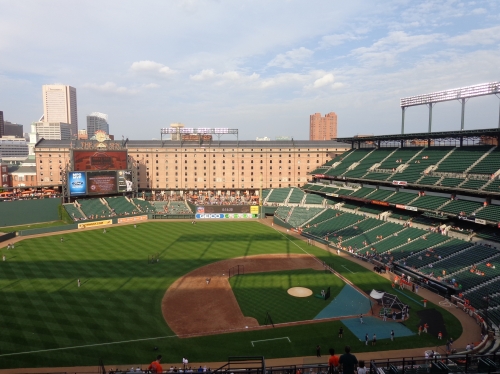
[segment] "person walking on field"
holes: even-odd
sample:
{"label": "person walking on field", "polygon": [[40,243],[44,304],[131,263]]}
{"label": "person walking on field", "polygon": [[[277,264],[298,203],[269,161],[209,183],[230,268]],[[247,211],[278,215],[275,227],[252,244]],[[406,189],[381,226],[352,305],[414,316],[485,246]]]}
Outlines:
{"label": "person walking on field", "polygon": [[360,314],[359,319],[360,319],[360,323],[363,324],[364,323],[363,320],[363,314]]}
{"label": "person walking on field", "polygon": [[82,286],[81,285],[80,279],[78,279],[77,282],[78,287]]}
{"label": "person walking on field", "polygon": [[343,328],[341,327],[340,326],[338,336],[339,338],[343,338]]}
{"label": "person walking on field", "polygon": [[391,330],[390,337],[391,335],[391,341],[394,341],[394,330]]}

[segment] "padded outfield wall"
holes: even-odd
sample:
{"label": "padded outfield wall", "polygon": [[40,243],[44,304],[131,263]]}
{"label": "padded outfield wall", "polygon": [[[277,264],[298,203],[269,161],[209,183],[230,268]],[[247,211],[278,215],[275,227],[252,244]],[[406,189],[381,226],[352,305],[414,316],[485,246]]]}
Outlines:
{"label": "padded outfield wall", "polygon": [[24,200],[0,202],[0,226],[2,227],[54,221],[60,220],[59,219],[58,207],[62,201],[58,198],[45,198],[47,199],[31,200]]}

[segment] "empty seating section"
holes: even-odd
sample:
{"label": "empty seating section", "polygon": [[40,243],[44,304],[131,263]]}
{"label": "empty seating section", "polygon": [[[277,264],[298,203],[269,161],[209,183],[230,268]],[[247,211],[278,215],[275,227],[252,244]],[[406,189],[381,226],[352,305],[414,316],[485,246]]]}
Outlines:
{"label": "empty seating section", "polygon": [[466,189],[479,190],[477,189],[483,188],[481,187],[487,183],[487,181],[485,180],[478,180],[470,179],[463,183],[459,188]]}
{"label": "empty seating section", "polygon": [[168,206],[168,213],[171,214],[192,214],[192,211],[188,207],[184,201],[171,201],[169,205]]}
{"label": "empty seating section", "polygon": [[315,174],[323,174],[329,169],[327,168],[319,167],[321,168],[318,168],[312,171],[307,173],[308,174],[314,175]]}
{"label": "empty seating section", "polygon": [[496,249],[484,247],[484,246],[477,245],[464,250],[464,251],[437,262],[431,267],[422,268],[421,271],[426,274],[432,274],[436,276],[442,276],[444,269],[446,275],[450,275],[462,269],[483,261],[484,260],[494,255],[499,253]]}
{"label": "empty seating section", "polygon": [[352,193],[351,193],[350,197],[351,196],[362,198],[365,197],[369,194],[375,191],[376,191],[376,189],[363,187],[359,189]]}
{"label": "empty seating section", "polygon": [[303,184],[302,189],[307,190],[305,189],[310,189],[308,188],[312,185],[308,183],[304,185]]}
{"label": "empty seating section", "polygon": [[[454,275],[448,278],[454,278],[460,285],[461,283],[463,289],[469,289],[490,280],[500,276],[500,261],[497,259],[493,259],[477,265],[474,272],[472,268]],[[490,266],[485,265],[489,264]]]}
{"label": "empty seating section", "polygon": [[[484,299],[485,296],[490,296],[489,305],[492,306],[497,306],[500,304],[500,300],[498,297],[498,295],[492,296],[492,290],[496,290],[500,289],[500,278],[492,281],[485,287],[480,287],[476,289],[469,291],[464,292],[465,298],[469,299],[472,305],[478,308],[486,308],[486,303]],[[499,321],[500,319],[498,315]]]}
{"label": "empty seating section", "polygon": [[385,201],[396,204],[407,204],[411,201],[417,198],[418,196],[417,194],[404,192],[397,192],[397,193],[385,199]]}
{"label": "empty seating section", "polygon": [[437,185],[439,186],[448,187],[456,187],[464,181],[464,179],[454,178],[444,178],[444,179],[440,181]]}
{"label": "empty seating section", "polygon": [[291,188],[276,188],[278,189],[273,189],[273,190],[267,201],[267,202],[274,203],[283,203],[287,197],[290,192]]}
{"label": "empty seating section", "polygon": [[307,226],[313,226],[313,225],[324,221],[334,217],[338,214],[342,214],[342,212],[332,209],[327,209],[322,213],[320,214],[308,223]]}
{"label": "empty seating section", "polygon": [[[262,199],[265,200],[266,198],[272,190],[270,189],[265,189],[267,190],[263,190],[262,195]],[[305,186],[304,187],[305,189]]]}
{"label": "empty seating section", "polygon": [[427,195],[425,196],[420,196],[417,200],[413,201],[411,205],[422,209],[435,210],[442,205],[449,201],[449,198],[434,196]]}
{"label": "empty seating section", "polygon": [[363,203],[352,202],[348,202],[350,203],[346,203],[341,207],[348,209],[354,210],[358,209],[361,205]]}
{"label": "empty seating section", "polygon": [[387,190],[379,189],[371,194],[370,194],[369,198],[373,200],[383,200],[387,198],[395,192],[394,190]]}
{"label": "empty seating section", "polygon": [[358,162],[370,152],[374,150],[371,148],[364,148],[362,149],[357,149],[351,152],[347,156],[342,155],[336,159],[341,162],[336,168],[332,168],[325,173],[327,175],[334,176],[338,176],[344,173],[353,163]]}
{"label": "empty seating section", "polygon": [[483,206],[483,204],[479,202],[470,201],[464,200],[453,200],[441,208],[440,210],[446,213],[457,214],[463,212],[468,215]]}
{"label": "empty seating section", "polygon": [[338,187],[332,187],[328,186],[323,188],[322,187],[321,192],[326,193],[337,193],[338,189],[339,191]]}
{"label": "empty seating section", "polygon": [[500,193],[500,180],[496,180],[492,182],[487,186],[482,188],[482,190],[492,192]]}
{"label": "empty seating section", "polygon": [[306,197],[304,204],[309,204],[322,205],[324,201],[324,198],[321,196],[313,194],[307,194]]}
{"label": "empty seating section", "polygon": [[340,240],[346,240],[352,238],[361,234],[367,231],[383,224],[382,221],[370,218],[367,218],[356,224],[340,230],[330,235],[330,241],[338,242]]}
{"label": "empty seating section", "polygon": [[279,218],[284,221],[287,219],[292,208],[287,206],[279,206],[275,212],[275,215]]}
{"label": "empty seating section", "polygon": [[421,147],[415,148],[401,148],[399,149],[385,160],[378,168],[381,169],[390,169],[397,168],[399,165],[404,164],[410,160],[417,153],[422,149]]}
{"label": "empty seating section", "polygon": [[368,170],[371,167],[375,164],[380,162],[394,151],[394,148],[381,148],[376,150],[370,154],[364,159],[352,170],[350,170],[343,174],[343,176],[353,178],[361,178]]}
{"label": "empty seating section", "polygon": [[340,195],[349,195],[353,193],[353,190],[347,189],[339,189],[336,193]]}
{"label": "empty seating section", "polygon": [[111,213],[108,208],[108,207],[101,203],[100,199],[95,199],[78,200],[81,206],[80,207],[83,212],[89,219],[100,218],[104,218],[109,217]]}
{"label": "empty seating section", "polygon": [[487,228],[485,227],[476,233],[476,236],[484,239],[489,240],[500,243],[500,233],[498,233],[498,228]]}
{"label": "empty seating section", "polygon": [[337,159],[335,158],[331,160],[330,160],[323,165],[326,166],[332,166],[336,161],[337,163]]}
{"label": "empty seating section", "polygon": [[500,169],[500,151],[499,147],[495,147],[497,148],[491,152],[470,170],[469,169],[469,173],[474,174],[486,174],[490,175],[493,174]]}
{"label": "empty seating section", "polygon": [[324,188],[325,186],[321,184],[320,185],[316,184],[314,185],[310,185],[308,189],[309,190],[314,191],[318,191]]}
{"label": "empty seating section", "polygon": [[151,213],[155,212],[155,210],[150,203],[144,200],[136,198],[134,198],[132,199],[134,203],[139,209],[141,211],[145,213]]}
{"label": "empty seating section", "polygon": [[70,216],[73,220],[82,220],[87,218],[85,217],[84,217],[78,208],[72,203],[70,204],[65,204],[63,205],[66,210]]}
{"label": "empty seating section", "polygon": [[403,260],[407,257],[411,255],[432,247],[450,239],[448,237],[438,234],[434,233],[430,233],[422,237],[418,238],[392,251],[391,255],[394,261]]}
{"label": "empty seating section", "polygon": [[438,246],[434,247],[429,247],[426,251],[410,257],[406,261],[406,266],[412,267],[418,269],[427,265],[445,258],[453,254],[465,249],[473,246],[473,244],[462,240],[453,238],[449,241]]}
{"label": "empty seating section", "polygon": [[406,181],[409,183],[413,183],[417,181],[422,175],[423,171],[432,165],[435,165],[453,149],[453,147],[431,147],[425,149],[416,157],[412,161],[408,163],[408,167],[400,173],[396,173],[393,177],[395,180]]}
{"label": "empty seating section", "polygon": [[465,147],[458,147],[451,155],[441,162],[436,171],[443,172],[464,173],[466,169],[467,169],[486,153],[492,147],[484,146],[467,146]]}
{"label": "empty seating section", "polygon": [[137,208],[124,197],[120,196],[121,197],[109,197],[105,198],[105,199],[112,211],[118,215],[124,214],[127,213],[129,214],[133,214],[137,213]]}
{"label": "empty seating section", "polygon": [[426,177],[422,177],[418,182],[418,184],[425,185],[433,185],[437,183],[441,177],[437,176],[424,176]]}
{"label": "empty seating section", "polygon": [[403,226],[401,225],[389,222],[386,222],[372,230],[364,233],[358,236],[343,242],[342,246],[350,246],[356,249],[364,247],[363,241],[367,243],[366,245],[370,245],[380,240],[376,238],[381,236],[384,238],[397,232],[403,229]]}
{"label": "empty seating section", "polygon": [[368,172],[367,174],[363,176],[363,179],[372,180],[384,181],[388,179],[386,178],[389,178],[391,174],[387,173],[375,172]]}
{"label": "empty seating section", "polygon": [[167,211],[166,208],[168,204],[168,202],[166,201],[152,201],[151,204],[153,207],[155,212],[164,213],[168,212]]}
{"label": "empty seating section", "polygon": [[[324,222],[310,227],[303,231],[317,237],[322,238],[331,234],[341,229],[354,224],[361,218],[357,215],[349,213],[344,213],[337,217],[328,220]],[[330,240],[333,238],[329,238]]]}
{"label": "empty seating section", "polygon": [[379,214],[386,211],[390,209],[391,208],[387,207],[375,205],[366,204],[358,209],[359,212],[362,212],[374,214]]}
{"label": "empty seating section", "polygon": [[292,209],[290,217],[288,219],[288,223],[294,227],[298,228],[313,217],[320,213],[324,208],[312,208],[296,207]]}
{"label": "empty seating section", "polygon": [[425,234],[425,231],[420,229],[414,228],[407,228],[394,235],[395,236],[390,236],[381,240],[375,244],[373,246],[379,254],[389,251],[392,253],[393,248],[396,252],[400,248],[394,249],[394,248],[408,242],[408,239],[412,240],[417,238]]}
{"label": "empty seating section", "polygon": [[299,189],[295,188],[293,188],[293,190],[289,198],[288,202],[291,203],[300,203],[302,200],[304,196],[304,192]]}
{"label": "empty seating section", "polygon": [[476,213],[476,217],[478,218],[487,220],[495,222],[500,222],[500,205],[489,205],[480,210]]}

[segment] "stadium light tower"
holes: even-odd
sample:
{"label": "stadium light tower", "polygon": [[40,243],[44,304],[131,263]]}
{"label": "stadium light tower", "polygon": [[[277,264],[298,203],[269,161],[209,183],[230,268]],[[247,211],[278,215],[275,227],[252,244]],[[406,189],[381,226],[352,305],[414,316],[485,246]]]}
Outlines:
{"label": "stadium light tower", "polygon": [[[400,99],[400,104],[402,111],[402,117],[401,134],[404,134],[404,122],[406,109],[411,106],[423,105],[427,105],[429,109],[429,119],[428,132],[432,132],[432,109],[435,103],[456,100],[461,101],[461,130],[464,131],[465,108],[465,104],[470,98],[489,95],[494,95],[500,98],[500,82],[494,82],[481,84],[453,89],[426,94],[408,97]],[[500,108],[499,111],[499,119],[498,126],[500,129]]]}

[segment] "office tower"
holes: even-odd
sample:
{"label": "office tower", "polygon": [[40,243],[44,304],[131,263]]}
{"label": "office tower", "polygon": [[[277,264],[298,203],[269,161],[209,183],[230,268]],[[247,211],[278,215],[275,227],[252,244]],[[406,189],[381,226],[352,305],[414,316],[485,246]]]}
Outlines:
{"label": "office tower", "polygon": [[35,122],[37,138],[39,139],[43,138],[47,140],[69,140],[72,138],[70,125],[66,123],[56,122],[52,123],[46,122]]}
{"label": "office tower", "polygon": [[92,138],[97,130],[103,130],[107,134],[109,134],[109,125],[107,121],[108,117],[107,115],[99,112],[93,112],[87,116],[87,135],[89,139]]}
{"label": "office tower", "polygon": [[0,136],[1,138],[4,134],[4,122],[3,111],[0,111]]}
{"label": "office tower", "polygon": [[4,136],[14,136],[18,138],[20,138],[24,137],[24,134],[23,125],[12,123],[8,121],[4,121]]}
{"label": "office tower", "polygon": [[70,131],[72,136],[76,137],[78,132],[77,103],[76,90],[74,87],[63,85],[43,85],[43,105],[44,113],[43,122],[54,123],[62,123],[69,124]]}
{"label": "office tower", "polygon": [[320,113],[316,113],[310,116],[310,140],[330,140],[333,138],[337,138],[337,116],[335,112],[331,112],[322,117]]}

